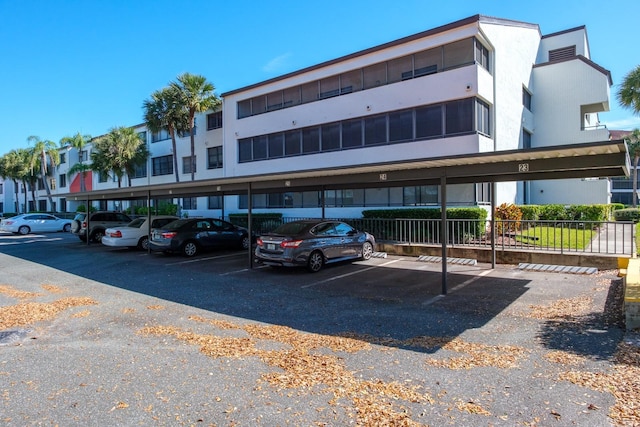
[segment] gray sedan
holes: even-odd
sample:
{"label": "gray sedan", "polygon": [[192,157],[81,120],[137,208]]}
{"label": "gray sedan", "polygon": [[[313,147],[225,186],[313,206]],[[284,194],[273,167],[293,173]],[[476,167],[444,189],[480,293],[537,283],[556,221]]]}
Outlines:
{"label": "gray sedan", "polygon": [[375,245],[375,238],[369,233],[357,230],[351,226],[343,222],[331,220],[302,220],[284,224],[272,232],[258,237],[255,255],[257,263],[273,266],[306,266],[309,271],[316,272],[320,270],[324,264],[352,259],[370,259],[373,253]]}

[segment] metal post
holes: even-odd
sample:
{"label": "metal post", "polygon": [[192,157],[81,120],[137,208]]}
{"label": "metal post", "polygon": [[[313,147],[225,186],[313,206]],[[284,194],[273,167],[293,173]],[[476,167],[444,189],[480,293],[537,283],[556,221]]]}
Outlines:
{"label": "metal post", "polygon": [[492,269],[496,269],[496,261],[495,230],[495,220],[496,202],[495,197],[496,183],[492,181],[491,186],[491,192],[490,196],[491,200],[491,219],[490,223],[491,231],[491,257]]}
{"label": "metal post", "polygon": [[248,225],[249,247],[248,251],[249,261],[249,268],[252,269],[253,267],[252,239],[252,190],[251,181],[248,184],[247,196],[248,195],[248,213],[247,217]]}
{"label": "metal post", "polygon": [[442,288],[441,292],[443,296],[447,294],[447,238],[448,240],[447,231],[447,226],[446,222],[447,218],[446,211],[446,201],[447,197],[446,186],[446,175],[441,178],[441,225],[442,259],[442,275],[441,279],[442,283]]}

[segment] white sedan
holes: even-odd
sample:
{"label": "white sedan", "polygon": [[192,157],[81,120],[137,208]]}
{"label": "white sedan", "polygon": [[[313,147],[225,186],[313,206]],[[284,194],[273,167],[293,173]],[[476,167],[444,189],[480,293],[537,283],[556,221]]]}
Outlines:
{"label": "white sedan", "polygon": [[69,232],[71,228],[71,220],[67,219],[62,219],[52,215],[41,213],[34,213],[30,214],[22,214],[12,217],[4,219],[0,222],[0,231],[11,232],[17,234],[25,235],[30,233],[51,232]]}
{"label": "white sedan", "polygon": [[165,215],[160,216],[151,216],[151,227],[149,227],[149,222],[147,216],[137,218],[125,226],[106,228],[104,236],[101,241],[104,245],[114,247],[120,247],[139,248],[144,250],[148,250],[148,236],[150,229],[163,227],[167,224],[180,218],[175,216]]}

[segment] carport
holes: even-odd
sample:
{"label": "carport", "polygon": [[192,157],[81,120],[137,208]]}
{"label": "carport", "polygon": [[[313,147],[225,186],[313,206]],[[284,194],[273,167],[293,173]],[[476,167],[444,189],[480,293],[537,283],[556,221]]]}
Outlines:
{"label": "carport", "polygon": [[[383,162],[358,166],[320,168],[309,170],[182,182],[101,190],[60,195],[70,200],[86,202],[88,207],[95,200],[119,200],[146,199],[149,207],[152,200],[162,198],[176,198],[221,195],[248,195],[248,231],[251,235],[252,194],[292,191],[320,191],[324,198],[324,190],[354,188],[365,188],[428,185],[440,185],[442,219],[441,223],[442,247],[442,294],[447,294],[447,238],[446,215],[447,199],[446,188],[447,184],[491,183],[491,210],[495,212],[495,183],[500,182],[629,176],[630,164],[626,143],[622,140],[575,144],[518,150],[500,151],[398,162]],[[492,267],[495,268],[495,240],[492,234]],[[251,248],[248,255],[250,267],[254,263]],[[322,199],[322,217],[326,208]]]}

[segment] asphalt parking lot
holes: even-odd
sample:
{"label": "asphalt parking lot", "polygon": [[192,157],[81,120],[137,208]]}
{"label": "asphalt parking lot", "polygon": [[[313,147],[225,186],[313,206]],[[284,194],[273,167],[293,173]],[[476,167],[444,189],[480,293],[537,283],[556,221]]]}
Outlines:
{"label": "asphalt parking lot", "polygon": [[217,251],[190,258],[86,245],[67,232],[24,237],[0,233],[0,419],[7,425],[213,425],[218,426],[467,425],[592,426],[633,424],[637,412],[614,387],[640,388],[637,383],[625,384],[619,370],[638,369],[634,364],[621,364],[618,354],[635,337],[624,334],[620,317],[620,280],[614,270],[588,275],[529,272],[510,266],[448,266],[448,295],[441,294],[441,266],[397,256],[329,266],[314,275],[300,269],[249,268],[249,254],[236,251]]}

